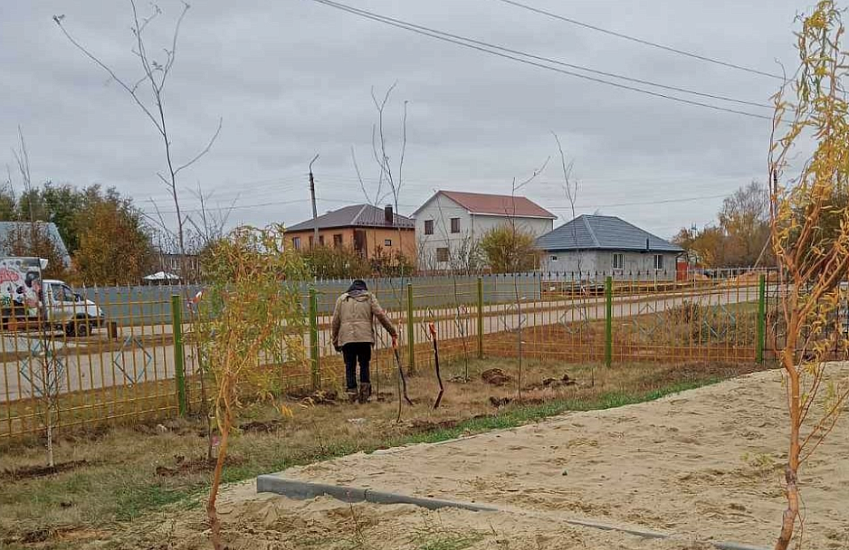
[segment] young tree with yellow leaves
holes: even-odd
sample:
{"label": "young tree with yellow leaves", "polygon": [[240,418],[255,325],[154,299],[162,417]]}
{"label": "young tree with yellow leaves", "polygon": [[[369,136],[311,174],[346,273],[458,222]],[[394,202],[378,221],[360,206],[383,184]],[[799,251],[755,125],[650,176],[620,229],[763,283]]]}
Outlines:
{"label": "young tree with yellow leaves", "polygon": [[[307,362],[304,342],[305,320],[299,282],[305,279],[307,271],[301,258],[295,251],[284,249],[283,226],[271,226],[264,229],[239,226],[212,248],[206,266],[210,284],[200,301],[197,331],[202,365],[214,383],[212,402],[215,422],[220,433],[219,449],[207,506],[213,545],[216,550],[224,549],[216,507],[216,501],[229,443],[243,396],[270,398],[282,365],[303,365]],[[291,414],[287,408],[281,407],[281,414]]]}
{"label": "young tree with yellow leaves", "polygon": [[[785,473],[787,505],[775,549],[784,550],[790,545],[797,524],[804,525],[800,513],[799,470],[832,430],[849,398],[849,384],[834,380],[826,362],[833,350],[849,351],[849,342],[842,328],[841,315],[848,293],[842,285],[849,267],[849,213],[843,200],[849,183],[849,105],[842,83],[849,74],[846,56],[839,45],[844,31],[840,12],[832,0],[821,0],[809,15],[802,19],[802,28],[796,37],[801,62],[794,82],[786,84],[775,97],[775,112],[769,157],[770,195],[770,223],[772,247],[781,273],[781,313],[786,329],[786,339],[778,353],[786,385],[789,414],[789,449]],[[798,164],[799,153],[810,148],[813,152],[802,165]]]}

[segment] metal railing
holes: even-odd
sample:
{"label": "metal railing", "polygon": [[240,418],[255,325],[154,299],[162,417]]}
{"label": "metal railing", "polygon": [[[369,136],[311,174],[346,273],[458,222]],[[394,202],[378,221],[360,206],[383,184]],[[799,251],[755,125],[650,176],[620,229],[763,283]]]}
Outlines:
{"label": "metal railing", "polygon": [[[538,273],[474,277],[452,276],[369,280],[369,287],[398,328],[403,365],[411,372],[429,371],[434,359],[427,325],[433,322],[439,338],[441,360],[462,362],[481,357],[523,357],[542,361],[589,362],[618,366],[634,362],[763,361],[766,350],[766,322],[774,308],[771,297],[777,285],[768,274],[744,272],[735,276],[678,281],[662,272],[653,280],[629,278],[629,274]],[[0,441],[43,433],[48,418],[54,430],[170,417],[199,411],[204,392],[194,328],[195,310],[192,300],[200,287],[117,287],[85,290],[81,293],[105,312],[105,321],[90,329],[5,322],[0,333]],[[318,281],[300,284],[308,329],[303,336],[310,359],[306,364],[274,366],[283,392],[343,386],[343,361],[333,348],[330,335],[332,312],[338,295],[346,289],[348,281]],[[372,380],[378,393],[394,387],[395,372],[388,334],[377,326]],[[75,319],[86,307],[82,304],[71,307]]]}

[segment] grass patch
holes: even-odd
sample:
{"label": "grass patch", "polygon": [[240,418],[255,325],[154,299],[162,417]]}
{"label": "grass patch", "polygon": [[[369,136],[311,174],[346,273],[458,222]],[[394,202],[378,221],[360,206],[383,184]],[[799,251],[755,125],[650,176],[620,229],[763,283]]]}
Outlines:
{"label": "grass patch", "polygon": [[141,516],[144,512],[178,502],[185,499],[194,493],[191,487],[187,488],[169,488],[158,485],[142,485],[133,487],[129,487],[127,491],[119,495],[116,503],[117,513],[115,518],[119,521],[131,521]]}

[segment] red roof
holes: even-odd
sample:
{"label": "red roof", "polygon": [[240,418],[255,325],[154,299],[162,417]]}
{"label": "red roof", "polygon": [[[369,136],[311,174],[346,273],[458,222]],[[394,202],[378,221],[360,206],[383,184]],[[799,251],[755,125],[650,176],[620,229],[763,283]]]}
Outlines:
{"label": "red roof", "polygon": [[442,194],[474,214],[547,218],[553,219],[558,217],[525,197],[520,196],[500,195],[451,191],[438,191]]}

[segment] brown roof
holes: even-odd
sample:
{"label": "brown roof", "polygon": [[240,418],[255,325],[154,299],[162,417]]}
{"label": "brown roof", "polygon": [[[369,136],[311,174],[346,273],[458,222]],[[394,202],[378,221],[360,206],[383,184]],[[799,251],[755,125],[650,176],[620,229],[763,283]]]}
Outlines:
{"label": "brown roof", "polygon": [[[411,219],[396,213],[394,215],[395,225],[386,223],[384,209],[367,204],[359,204],[341,208],[324,214],[315,218],[319,229],[347,227],[386,227],[408,229],[414,229],[414,223]],[[287,228],[289,232],[312,230],[314,221],[310,219]]]}
{"label": "brown roof", "polygon": [[443,195],[452,200],[474,214],[482,214],[506,216],[549,218],[553,219],[558,217],[527,198],[522,196],[499,195],[451,191],[438,191]]}

